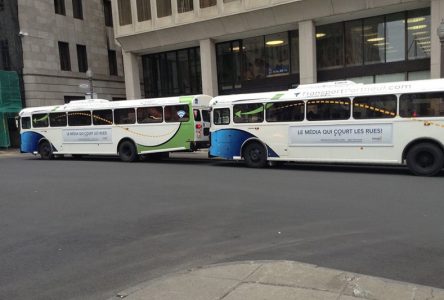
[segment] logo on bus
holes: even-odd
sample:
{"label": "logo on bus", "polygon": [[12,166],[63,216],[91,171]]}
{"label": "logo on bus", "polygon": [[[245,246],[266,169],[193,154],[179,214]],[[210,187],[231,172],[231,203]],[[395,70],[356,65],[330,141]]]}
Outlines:
{"label": "logo on bus", "polygon": [[178,118],[183,118],[186,114],[186,112],[182,110],[181,110],[177,112],[177,115],[180,117]]}

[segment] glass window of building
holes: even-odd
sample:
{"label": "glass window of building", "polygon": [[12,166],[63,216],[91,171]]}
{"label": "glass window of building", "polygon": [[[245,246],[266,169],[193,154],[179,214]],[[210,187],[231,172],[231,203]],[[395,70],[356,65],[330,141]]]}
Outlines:
{"label": "glass window of building", "polygon": [[266,74],[268,77],[273,76],[288,75],[290,72],[290,52],[288,40],[288,32],[279,33],[265,36],[265,45],[266,67]]}
{"label": "glass window of building", "polygon": [[243,40],[243,47],[242,47],[244,55],[244,68],[245,72],[241,75],[243,80],[249,80],[263,78],[265,77],[266,65],[265,58],[264,39],[263,35],[258,37],[249,38]]}
{"label": "glass window of building", "polygon": [[73,10],[73,17],[79,19],[83,19],[83,11],[82,0],[72,0]]}
{"label": "glass window of building", "polygon": [[78,64],[78,68],[79,72],[86,72],[88,69],[87,50],[85,45],[76,45],[77,51]]}
{"label": "glass window of building", "polygon": [[142,22],[144,21],[151,20],[151,5],[150,0],[137,0],[136,5],[137,3],[137,8],[138,22]]}
{"label": "glass window of building", "polygon": [[56,14],[65,15],[66,15],[65,2],[64,0],[54,0],[54,4],[55,12]]}
{"label": "glass window of building", "polygon": [[234,42],[221,43],[216,46],[217,59],[218,81],[220,90],[231,90],[240,87],[241,59],[241,45],[240,41],[232,41]]}
{"label": "glass window of building", "polygon": [[9,44],[8,40],[0,40],[0,70],[10,70],[11,68],[10,63]]}
{"label": "glass window of building", "polygon": [[104,9],[105,25],[105,26],[112,27],[113,27],[112,9],[111,0],[103,0]]}
{"label": "glass window of building", "polygon": [[180,50],[142,56],[145,93],[146,97],[161,97],[181,95],[192,94],[198,94],[202,92],[200,64],[200,53],[199,48],[191,48]]}
{"label": "glass window of building", "polygon": [[291,73],[299,73],[299,36],[298,31],[291,31],[290,34],[290,51],[291,69]]}
{"label": "glass window of building", "polygon": [[193,11],[194,7],[193,6],[193,0],[177,0],[177,3],[178,13],[182,13],[186,12]]}
{"label": "glass window of building", "polygon": [[117,0],[118,5],[119,17],[119,23],[121,26],[128,25],[132,23],[131,3],[131,0]]}
{"label": "glass window of building", "polygon": [[385,62],[385,47],[386,43],[385,30],[385,26],[384,17],[376,17],[372,18],[368,18],[364,20],[363,28],[367,30],[364,31],[364,63],[367,64],[376,63],[380,63]]}
{"label": "glass window of building", "polygon": [[200,0],[200,8],[205,8],[213,6],[216,6],[217,4],[217,0]]}
{"label": "glass window of building", "polygon": [[344,34],[343,23],[338,23],[334,24],[330,24],[316,27],[316,36],[317,58],[318,65],[320,69],[325,69],[343,66],[344,64]]}
{"label": "glass window of building", "polygon": [[428,58],[430,57],[431,42],[431,32],[430,9],[422,9],[424,10],[409,11],[407,15],[407,31],[408,41],[407,45],[408,53],[408,59],[411,60],[413,59]]}
{"label": "glass window of building", "polygon": [[350,21],[345,23],[345,65],[349,66],[363,65],[363,39],[368,28],[363,28],[363,24],[362,20],[358,20],[354,21]]}
{"label": "glass window of building", "polygon": [[58,42],[59,53],[61,70],[66,71],[71,71],[70,54],[69,48],[69,44],[65,42]]}
{"label": "glass window of building", "polygon": [[160,18],[164,17],[169,16],[173,13],[172,12],[171,0],[161,0],[163,1],[158,0],[156,1],[157,13],[157,17]]}
{"label": "glass window of building", "polygon": [[396,14],[386,15],[386,62],[402,61],[406,59],[406,53],[405,30],[405,13],[400,13]]}
{"label": "glass window of building", "polygon": [[117,60],[116,51],[114,50],[108,50],[108,54],[109,70],[109,74],[112,75],[116,76],[118,75]]}

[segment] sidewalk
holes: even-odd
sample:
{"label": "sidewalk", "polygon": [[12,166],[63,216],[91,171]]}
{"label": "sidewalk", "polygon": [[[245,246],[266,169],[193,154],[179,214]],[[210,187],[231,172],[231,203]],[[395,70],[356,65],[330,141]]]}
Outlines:
{"label": "sidewalk", "polygon": [[17,156],[21,154],[19,149],[15,148],[0,148],[0,159],[1,157],[12,156]]}
{"label": "sidewalk", "polygon": [[313,265],[288,261],[253,261],[215,265],[169,275],[159,279],[145,283],[119,293],[115,297],[108,299],[143,300],[295,300],[351,300],[355,299],[388,300],[409,300],[444,299],[444,290],[407,283],[320,267]]}

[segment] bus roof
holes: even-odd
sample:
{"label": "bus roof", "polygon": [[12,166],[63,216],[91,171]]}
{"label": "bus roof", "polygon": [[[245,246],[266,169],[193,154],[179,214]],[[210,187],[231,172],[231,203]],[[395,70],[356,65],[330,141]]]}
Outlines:
{"label": "bus roof", "polygon": [[58,112],[78,110],[105,109],[120,108],[129,107],[148,106],[181,104],[182,103],[191,104],[195,107],[208,107],[212,97],[207,95],[193,95],[191,96],[183,96],[159,98],[152,98],[132,100],[112,101],[101,99],[74,100],[66,104],[60,105],[36,107],[25,108],[18,114],[21,116],[25,114],[36,113]]}
{"label": "bus roof", "polygon": [[291,100],[304,100],[328,98],[350,97],[376,95],[395,94],[422,92],[433,92],[444,91],[444,79],[434,79],[430,80],[407,81],[373,84],[367,84],[355,83],[351,81],[343,81],[320,83],[315,84],[301,85],[296,88],[285,91],[250,94],[245,94],[224,96],[214,97],[210,103],[210,106],[215,105],[220,105],[246,101],[250,100],[254,102],[260,102],[264,100],[270,101]]}

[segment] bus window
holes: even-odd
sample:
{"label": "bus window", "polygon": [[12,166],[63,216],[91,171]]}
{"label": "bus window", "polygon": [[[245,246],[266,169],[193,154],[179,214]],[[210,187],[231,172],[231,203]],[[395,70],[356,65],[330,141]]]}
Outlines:
{"label": "bus window", "polygon": [[35,128],[48,127],[48,114],[33,114],[32,117],[32,126]]}
{"label": "bus window", "polygon": [[30,129],[31,127],[31,118],[29,117],[22,117],[21,119],[21,123],[22,129]]}
{"label": "bus window", "polygon": [[391,118],[395,118],[396,114],[397,97],[394,95],[382,95],[380,96],[368,96],[358,97],[354,98],[353,103],[353,118],[358,119],[370,119]]}
{"label": "bus window", "polygon": [[114,112],[114,118],[115,124],[134,124],[135,122],[135,112],[134,108],[125,108],[123,109],[115,109]]}
{"label": "bus window", "polygon": [[91,124],[91,112],[89,111],[79,111],[75,112],[68,112],[68,125],[71,126],[90,126]]}
{"label": "bus window", "polygon": [[210,122],[210,112],[207,110],[203,110],[201,111],[202,113],[202,118],[204,122]]}
{"label": "bus window", "polygon": [[350,119],[350,99],[346,98],[337,98],[339,99],[319,100],[311,100],[307,102],[307,120],[312,121],[342,120]]}
{"label": "bus window", "polygon": [[228,108],[222,108],[218,109],[214,109],[213,112],[213,116],[214,124],[217,125],[226,125],[230,124],[230,109]]}
{"label": "bus window", "polygon": [[66,113],[51,113],[49,114],[49,118],[50,126],[53,127],[63,127],[67,126],[67,118]]}
{"label": "bus window", "polygon": [[113,123],[113,117],[112,110],[108,109],[109,110],[97,110],[93,111],[93,124],[96,125],[112,125]]}
{"label": "bus window", "polygon": [[304,118],[304,101],[292,101],[290,102],[282,102],[266,103],[266,118],[267,122],[283,122],[302,121]]}
{"label": "bus window", "polygon": [[193,109],[194,119],[196,121],[201,121],[202,119],[201,120],[201,115],[199,109]]}
{"label": "bus window", "polygon": [[189,121],[189,109],[188,105],[176,105],[172,106],[165,106],[165,121],[168,122],[185,122]]}
{"label": "bus window", "polygon": [[161,106],[157,107],[142,107],[137,109],[137,122],[141,124],[146,123],[162,123],[163,121],[163,111]]}
{"label": "bus window", "polygon": [[444,116],[444,93],[417,93],[415,94],[407,94],[401,95],[400,100],[400,113],[401,117],[433,117]]}
{"label": "bus window", "polygon": [[264,121],[264,108],[263,104],[259,103],[253,103],[249,104],[238,104],[233,106],[233,117],[234,123],[260,123]]}

